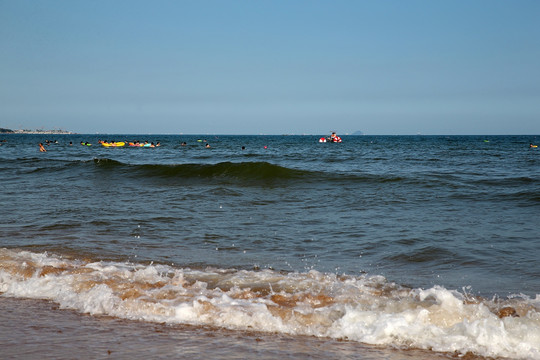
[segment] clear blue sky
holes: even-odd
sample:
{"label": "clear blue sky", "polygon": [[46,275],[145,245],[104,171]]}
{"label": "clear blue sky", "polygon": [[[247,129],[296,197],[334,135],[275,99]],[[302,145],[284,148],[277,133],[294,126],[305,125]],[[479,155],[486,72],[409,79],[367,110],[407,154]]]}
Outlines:
{"label": "clear blue sky", "polygon": [[61,128],[82,133],[239,134],[328,134],[331,130],[343,134],[360,130],[368,134],[540,134],[540,0],[421,0],[325,0],[194,0],[190,1],[84,0],[0,0],[0,128]]}

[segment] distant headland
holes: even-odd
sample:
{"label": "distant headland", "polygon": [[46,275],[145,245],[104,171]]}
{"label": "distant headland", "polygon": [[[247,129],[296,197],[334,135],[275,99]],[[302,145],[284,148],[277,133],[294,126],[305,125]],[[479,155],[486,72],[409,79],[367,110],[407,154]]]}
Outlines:
{"label": "distant headland", "polygon": [[27,129],[18,129],[14,130],[5,128],[0,128],[0,133],[7,134],[11,133],[12,134],[74,134],[73,132],[61,129],[46,130],[42,129],[37,129],[33,130]]}

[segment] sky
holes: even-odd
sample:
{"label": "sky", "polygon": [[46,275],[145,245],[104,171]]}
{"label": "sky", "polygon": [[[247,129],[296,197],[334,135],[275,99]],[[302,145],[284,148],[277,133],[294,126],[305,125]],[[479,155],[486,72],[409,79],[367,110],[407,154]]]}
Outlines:
{"label": "sky", "polygon": [[186,134],[328,134],[332,131],[343,134],[361,131],[368,135],[441,135],[540,134],[540,0],[324,0],[147,0],[0,0],[0,127],[15,129],[63,129],[81,133]]}

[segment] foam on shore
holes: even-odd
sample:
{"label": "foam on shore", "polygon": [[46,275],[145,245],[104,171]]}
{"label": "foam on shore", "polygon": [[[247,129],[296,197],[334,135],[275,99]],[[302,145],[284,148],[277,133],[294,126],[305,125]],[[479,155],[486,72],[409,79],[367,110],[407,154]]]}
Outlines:
{"label": "foam on shore", "polygon": [[416,348],[461,354],[470,353],[490,357],[504,357],[518,359],[540,359],[540,297],[532,298],[521,295],[503,299],[479,299],[457,291],[437,286],[429,289],[411,289],[389,282],[382,276],[349,277],[312,271],[305,273],[281,273],[269,270],[255,271],[210,268],[203,270],[182,269],[165,265],[100,262],[67,259],[45,253],[0,249],[0,292],[5,296],[51,300],[66,308],[95,315],[106,315],[129,319],[174,324],[188,324],[299,335],[335,338],[400,348]]}

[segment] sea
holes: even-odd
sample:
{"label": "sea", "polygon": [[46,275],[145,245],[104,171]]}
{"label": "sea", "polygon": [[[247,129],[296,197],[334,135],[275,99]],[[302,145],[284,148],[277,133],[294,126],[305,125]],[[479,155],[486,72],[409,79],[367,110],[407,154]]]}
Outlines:
{"label": "sea", "polygon": [[[540,359],[540,149],[529,146],[540,142],[540,136],[342,136],[342,143],[319,143],[320,135],[254,135],[0,134],[0,358],[41,359],[103,358],[130,359],[422,359]],[[133,147],[126,144],[135,141],[159,143],[159,147]],[[98,140],[127,142],[123,147],[104,147]],[[38,144],[43,142],[46,152],[40,152]]]}

